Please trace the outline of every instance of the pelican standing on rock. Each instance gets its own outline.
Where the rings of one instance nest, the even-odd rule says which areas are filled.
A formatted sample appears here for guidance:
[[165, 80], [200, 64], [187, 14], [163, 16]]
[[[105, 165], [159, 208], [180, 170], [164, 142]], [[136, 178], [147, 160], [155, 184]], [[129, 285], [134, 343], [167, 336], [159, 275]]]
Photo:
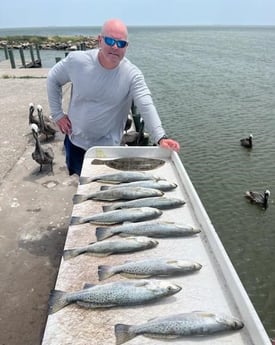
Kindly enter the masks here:
[[268, 205], [268, 201], [270, 194], [270, 192], [267, 188], [264, 192], [248, 191], [245, 193], [245, 197], [251, 201], [251, 203], [254, 203], [264, 208], [265, 209], [267, 209]]
[[241, 146], [248, 148], [252, 148], [252, 142], [253, 136], [251, 133], [248, 138], [246, 138], [240, 139], [240, 142]]
[[40, 169], [39, 172], [43, 171], [42, 170], [42, 166], [45, 165], [50, 165], [51, 172], [53, 173], [53, 165], [54, 153], [52, 148], [51, 147], [43, 148], [39, 140], [38, 135], [38, 126], [35, 124], [31, 124], [32, 133], [35, 140], [35, 149], [33, 153], [32, 154], [32, 158], [40, 165]]
[[39, 126], [41, 133], [43, 133], [46, 137], [47, 141], [49, 136], [55, 136], [56, 131], [57, 133], [57, 128], [53, 120], [52, 121], [50, 117], [45, 117], [43, 113], [43, 109], [41, 105], [37, 105], [37, 109], [39, 120]]

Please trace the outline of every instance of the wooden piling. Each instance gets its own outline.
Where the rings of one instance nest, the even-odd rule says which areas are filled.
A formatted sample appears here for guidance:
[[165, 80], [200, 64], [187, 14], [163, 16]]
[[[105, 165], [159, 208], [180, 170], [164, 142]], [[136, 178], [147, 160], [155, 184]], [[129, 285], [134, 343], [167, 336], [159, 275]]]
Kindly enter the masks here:
[[11, 65], [11, 66], [14, 70], [16, 68], [14, 56], [13, 51], [12, 49], [8, 49], [9, 57]]
[[25, 60], [23, 47], [20, 47], [19, 50], [20, 55], [22, 64], [23, 67], [26, 68], [26, 64]]

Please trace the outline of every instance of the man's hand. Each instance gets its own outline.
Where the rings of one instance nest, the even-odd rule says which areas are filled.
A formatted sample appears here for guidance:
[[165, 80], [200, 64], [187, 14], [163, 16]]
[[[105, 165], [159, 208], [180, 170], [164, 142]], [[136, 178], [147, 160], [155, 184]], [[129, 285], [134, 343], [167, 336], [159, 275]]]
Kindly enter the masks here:
[[160, 147], [172, 150], [176, 152], [179, 152], [180, 148], [180, 146], [178, 142], [172, 139], [168, 139], [164, 138], [160, 140], [159, 145]]
[[71, 122], [68, 116], [69, 115], [64, 115], [61, 119], [56, 122], [61, 132], [68, 135], [69, 133], [70, 135], [72, 131]]

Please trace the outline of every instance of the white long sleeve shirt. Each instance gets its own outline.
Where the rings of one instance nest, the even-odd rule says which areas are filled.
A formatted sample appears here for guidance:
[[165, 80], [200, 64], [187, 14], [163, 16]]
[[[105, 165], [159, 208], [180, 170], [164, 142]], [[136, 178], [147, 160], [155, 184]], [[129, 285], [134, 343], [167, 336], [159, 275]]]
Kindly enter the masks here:
[[99, 64], [98, 55], [98, 49], [92, 50], [70, 52], [67, 57], [56, 64], [49, 72], [47, 80], [48, 99], [52, 117], [56, 121], [63, 117], [64, 113], [62, 107], [62, 86], [69, 82], [73, 83], [70, 102], [68, 111], [68, 115], [72, 124], [72, 134], [69, 136], [73, 144], [86, 150], [91, 147], [96, 146], [107, 146], [120, 145], [121, 140], [124, 128], [131, 105], [133, 100], [143, 118], [152, 140], [156, 143], [165, 133], [160, 120], [159, 116], [153, 103], [150, 91], [145, 82], [144, 77], [141, 71], [125, 57], [115, 69], [106, 69]]

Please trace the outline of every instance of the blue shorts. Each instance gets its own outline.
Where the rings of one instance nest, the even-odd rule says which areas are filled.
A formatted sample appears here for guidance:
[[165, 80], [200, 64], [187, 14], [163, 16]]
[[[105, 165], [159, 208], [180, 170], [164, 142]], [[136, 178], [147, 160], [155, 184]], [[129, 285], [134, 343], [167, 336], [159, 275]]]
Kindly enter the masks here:
[[72, 144], [68, 136], [66, 134], [64, 141], [65, 150], [66, 154], [66, 164], [70, 175], [76, 174], [80, 176], [84, 158], [84, 156], [86, 152], [85, 150]]

